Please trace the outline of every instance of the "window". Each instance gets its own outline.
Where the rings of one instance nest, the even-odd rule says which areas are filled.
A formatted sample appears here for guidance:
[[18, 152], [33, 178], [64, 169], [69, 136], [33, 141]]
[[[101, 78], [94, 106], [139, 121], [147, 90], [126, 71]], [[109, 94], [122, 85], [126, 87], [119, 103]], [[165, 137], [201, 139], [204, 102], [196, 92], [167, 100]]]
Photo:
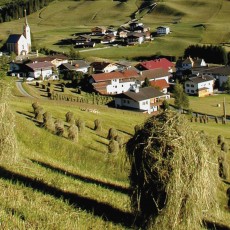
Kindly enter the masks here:
[[191, 90], [191, 93], [194, 93], [194, 90]]
[[124, 98], [123, 102], [126, 103], [126, 100]]
[[127, 100], [127, 103], [130, 104], [130, 102], [131, 101]]
[[186, 83], [186, 87], [189, 87], [191, 85], [187, 84]]
[[193, 83], [191, 86], [192, 87], [194, 87]]
[[187, 93], [189, 93], [189, 89], [187, 89]]

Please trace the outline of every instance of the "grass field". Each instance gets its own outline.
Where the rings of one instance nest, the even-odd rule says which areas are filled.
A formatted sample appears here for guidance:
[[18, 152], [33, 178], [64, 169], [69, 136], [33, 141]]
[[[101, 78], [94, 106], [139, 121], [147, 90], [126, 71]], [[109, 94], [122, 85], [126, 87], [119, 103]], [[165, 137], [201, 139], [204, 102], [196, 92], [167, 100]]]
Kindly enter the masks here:
[[[31, 94], [37, 97], [36, 99], [29, 99], [21, 96], [15, 87], [10, 105], [16, 119], [16, 133], [18, 141], [20, 157], [16, 163], [12, 164], [2, 162], [0, 168], [0, 187], [3, 191], [0, 196], [1, 206], [1, 221], [0, 226], [7, 229], [132, 229], [133, 216], [132, 216], [129, 198], [129, 184], [128, 180], [129, 166], [124, 150], [117, 154], [108, 154], [108, 141], [106, 137], [110, 127], [116, 128], [123, 138], [125, 143], [132, 135], [136, 124], [141, 124], [149, 115], [128, 111], [114, 109], [103, 106], [94, 105], [100, 113], [96, 114], [81, 110], [82, 107], [90, 107], [89, 104], [80, 104], [75, 102], [53, 101], [40, 96], [34, 86], [24, 85], [25, 89]], [[81, 118], [85, 120], [86, 124], [85, 132], [80, 135], [78, 143], [68, 140], [66, 131], [63, 137], [59, 137], [41, 128], [34, 118], [32, 106], [33, 101], [38, 101], [45, 111], [49, 111], [55, 119], [61, 119], [65, 121], [65, 115], [68, 111], [72, 111], [76, 118]], [[203, 130], [216, 141], [217, 135], [222, 134], [230, 144], [229, 128], [230, 124], [222, 125], [211, 121], [207, 124], [194, 122], [190, 125], [197, 130]], [[226, 225], [230, 226], [229, 213], [226, 208], [227, 202], [225, 192], [228, 185], [220, 181], [219, 187], [219, 202], [221, 210], [219, 216], [208, 216], [208, 219], [215, 220]], [[103, 130], [99, 132], [93, 131], [95, 119], [101, 119], [103, 126]], [[69, 124], [65, 122], [66, 130]]]
[[[82, 53], [83, 57], [94, 56], [117, 59], [132, 58], [140, 56], [150, 56], [160, 52], [165, 55], [182, 56], [184, 50], [188, 45], [196, 43], [211, 44], [227, 43], [225, 49], [230, 50], [228, 44], [230, 40], [230, 27], [228, 21], [229, 17], [230, 1], [214, 0], [205, 1], [201, 0], [192, 1], [176, 0], [178, 1], [168, 0], [162, 2], [160, 1], [155, 9], [142, 17], [141, 21], [154, 32], [157, 26], [162, 25], [170, 26], [172, 33], [166, 37], [158, 38], [150, 44], [131, 47], [121, 47], [119, 50], [114, 48]], [[91, 28], [97, 25], [102, 25], [107, 26], [112, 25], [116, 28], [130, 20], [130, 16], [138, 9], [135, 0], [130, 0], [122, 3], [115, 1], [55, 1], [47, 7], [33, 14], [28, 17], [29, 23], [36, 42], [41, 46], [63, 52], [68, 52], [69, 47], [56, 45], [55, 44], [62, 39], [70, 38], [74, 32], [89, 32]], [[4, 42], [10, 33], [22, 33], [23, 18], [15, 21], [0, 24], [0, 40], [1, 38]]]

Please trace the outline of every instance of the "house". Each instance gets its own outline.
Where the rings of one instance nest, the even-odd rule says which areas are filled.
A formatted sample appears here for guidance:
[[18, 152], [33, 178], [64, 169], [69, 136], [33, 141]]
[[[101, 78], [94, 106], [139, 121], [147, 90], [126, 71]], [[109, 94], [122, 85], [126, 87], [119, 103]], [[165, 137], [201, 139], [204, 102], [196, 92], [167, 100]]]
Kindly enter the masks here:
[[101, 43], [111, 43], [115, 41], [115, 36], [112, 34], [108, 34], [104, 35], [101, 41]]
[[67, 72], [71, 71], [75, 71], [85, 73], [87, 73], [90, 67], [90, 65], [86, 62], [83, 60], [76, 60], [72, 61], [68, 63], [63, 63], [63, 64], [59, 66], [59, 72], [63, 74], [65, 74]]
[[198, 97], [202, 97], [206, 96], [211, 95], [213, 94], [214, 80], [214, 78], [210, 76], [206, 75], [201, 75], [203, 76], [192, 77], [188, 79], [190, 80], [185, 81], [185, 92], [188, 94], [193, 95], [197, 95]]
[[97, 73], [108, 73], [114, 71], [118, 69], [118, 66], [116, 64], [107, 62], [93, 62], [89, 65], [92, 67], [94, 72]]
[[131, 32], [133, 33], [128, 33], [127, 36], [126, 41], [127, 45], [129, 45], [142, 44], [144, 41], [144, 35], [143, 33]]
[[40, 62], [36, 63], [31, 63], [25, 64], [25, 72], [27, 76], [27, 77], [31, 77], [36, 79], [41, 78], [43, 80], [48, 79], [53, 75], [53, 71], [55, 68], [55, 66], [50, 62]]
[[185, 60], [181, 60], [181, 59], [176, 62], [176, 67], [177, 71], [191, 70], [192, 68], [203, 67], [207, 66], [206, 61], [205, 63], [204, 59], [198, 59], [200, 58], [193, 59], [190, 57], [186, 58]]
[[91, 77], [90, 82], [93, 86], [94, 90], [100, 93], [101, 94], [117, 94], [128, 91], [132, 86], [133, 85], [137, 84], [136, 80], [139, 76], [139, 74], [134, 70], [126, 70], [124, 71], [118, 71], [107, 73], [93, 74]]
[[27, 19], [26, 14], [26, 10], [25, 13], [25, 20], [23, 28], [23, 34], [13, 34], [9, 35], [9, 37], [6, 42], [6, 47], [8, 52], [10, 53], [14, 52], [17, 56], [22, 55], [27, 55], [30, 51], [31, 53], [31, 39], [30, 28]]
[[230, 66], [210, 66], [212, 67], [207, 66], [207, 67], [200, 68], [199, 70], [197, 68], [191, 69], [194, 71], [192, 72], [198, 73], [198, 70], [199, 72], [199, 74], [203, 74], [206, 75], [211, 76], [216, 79], [215, 86], [216, 84], [217, 88], [221, 88], [224, 82], [225, 83], [230, 77]]
[[64, 63], [68, 63], [68, 57], [62, 54], [55, 54], [57, 55], [52, 55], [44, 57], [40, 57], [29, 59], [30, 64], [31, 63], [46, 62], [50, 62], [56, 67], [57, 67]]
[[76, 44], [80, 43], [81, 44], [83, 42], [90, 42], [91, 40], [91, 36], [87, 34], [84, 34], [76, 36], [76, 38], [74, 40]]
[[149, 113], [158, 111], [163, 101], [170, 98], [170, 96], [164, 94], [157, 89], [152, 87], [138, 88], [138, 87], [131, 91], [125, 92], [116, 96], [115, 99], [115, 106], [118, 108], [129, 108]]
[[91, 29], [91, 34], [94, 35], [104, 35], [106, 32], [106, 27], [101, 26], [97, 26]]
[[174, 72], [174, 64], [165, 58], [161, 58], [157, 59], [148, 61], [141, 62], [139, 63], [135, 66], [138, 70], [142, 71], [143, 70], [158, 69], [160, 68], [165, 70], [171, 73]]
[[170, 33], [170, 28], [167, 26], [161, 26], [157, 27], [157, 34], [160, 35], [166, 35]]
[[156, 79], [151, 81], [150, 80], [150, 85], [155, 88], [159, 89], [162, 93], [167, 94], [167, 92], [169, 87], [169, 83], [164, 79]]

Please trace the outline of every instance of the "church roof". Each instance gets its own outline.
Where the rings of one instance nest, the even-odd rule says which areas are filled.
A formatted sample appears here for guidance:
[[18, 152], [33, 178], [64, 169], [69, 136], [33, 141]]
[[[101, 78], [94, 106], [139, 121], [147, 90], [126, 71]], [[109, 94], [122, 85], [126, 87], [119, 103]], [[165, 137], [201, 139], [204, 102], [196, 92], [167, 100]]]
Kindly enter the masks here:
[[7, 40], [6, 43], [17, 43], [21, 37], [22, 36], [24, 35], [18, 34], [11, 34]]

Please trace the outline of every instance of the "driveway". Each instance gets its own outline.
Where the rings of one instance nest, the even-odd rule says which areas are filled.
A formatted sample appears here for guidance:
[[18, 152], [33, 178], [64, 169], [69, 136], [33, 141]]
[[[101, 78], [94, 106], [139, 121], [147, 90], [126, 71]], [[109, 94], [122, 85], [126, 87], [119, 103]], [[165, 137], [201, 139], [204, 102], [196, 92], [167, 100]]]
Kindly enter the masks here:
[[31, 98], [35, 98], [34, 97], [27, 93], [24, 89], [22, 85], [22, 80], [17, 80], [16, 82], [16, 86], [17, 88], [23, 96]]

